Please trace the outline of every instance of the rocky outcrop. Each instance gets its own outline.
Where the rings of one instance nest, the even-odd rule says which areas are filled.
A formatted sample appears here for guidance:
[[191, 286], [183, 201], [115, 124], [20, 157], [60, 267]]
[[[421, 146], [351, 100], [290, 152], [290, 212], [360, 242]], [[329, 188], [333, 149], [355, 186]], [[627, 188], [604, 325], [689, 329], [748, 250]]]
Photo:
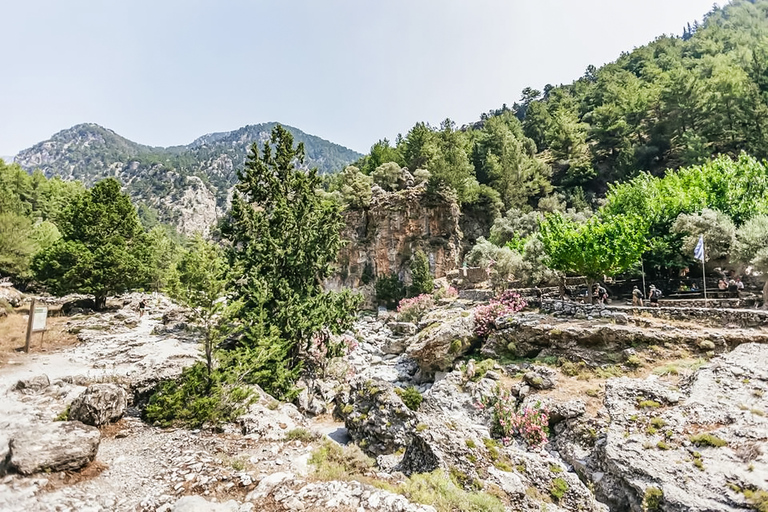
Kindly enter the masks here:
[[[346, 224], [341, 237], [349, 242], [340, 251], [338, 260], [339, 272], [325, 283], [328, 289], [359, 288], [373, 281], [377, 276], [396, 274], [406, 283], [410, 283], [410, 257], [418, 250], [423, 250], [428, 257], [432, 274], [438, 278], [458, 266], [461, 253], [461, 231], [459, 227], [460, 210], [454, 199], [428, 197], [425, 186], [418, 186], [395, 192], [386, 192], [375, 186], [370, 207], [363, 209], [351, 209], [344, 212]], [[374, 292], [370, 285], [362, 290], [370, 296]]]
[[76, 421], [66, 421], [32, 426], [14, 434], [9, 443], [10, 451], [10, 466], [20, 473], [27, 475], [43, 471], [52, 471], [77, 470], [94, 460], [98, 450], [101, 435], [98, 429]]
[[714, 360], [694, 374], [676, 390], [654, 378], [640, 380], [624, 378], [609, 380], [606, 385], [605, 407], [609, 420], [592, 427], [592, 448], [587, 436], [577, 440], [575, 422], [563, 436], [571, 441], [558, 440], [559, 451], [593, 483], [598, 498], [611, 505], [612, 509], [640, 512], [649, 508], [651, 499], [660, 511], [737, 511], [748, 507], [742, 490], [764, 489], [768, 473], [768, 457], [762, 452], [768, 435], [768, 400], [765, 395], [768, 390], [768, 345], [744, 344]]
[[171, 512], [251, 512], [255, 509], [252, 503], [241, 504], [233, 500], [222, 503], [211, 502], [201, 496], [185, 496], [177, 501], [171, 509], [165, 509]]
[[114, 384], [104, 383], [91, 385], [77, 398], [70, 404], [69, 419], [98, 427], [116, 421], [122, 417], [127, 405], [127, 394], [123, 388]]
[[260, 504], [274, 503], [278, 510], [301, 510], [312, 512], [339, 510], [361, 510], [373, 512], [436, 512], [432, 506], [411, 503], [403, 496], [379, 489], [355, 481], [347, 482], [338, 481], [306, 483], [296, 479], [297, 475], [285, 472], [281, 472], [269, 476], [262, 480], [257, 488], [247, 496], [247, 500]]
[[565, 470], [563, 464], [543, 450], [531, 450], [516, 441], [506, 446], [499, 441], [492, 439], [488, 427], [490, 418], [475, 405], [493, 392], [499, 384], [498, 374], [490, 372], [475, 382], [467, 379], [461, 371], [453, 371], [437, 382], [425, 395], [424, 400], [417, 414], [420, 427], [413, 432], [412, 439], [397, 469], [407, 474], [444, 470], [466, 486], [494, 486], [502, 490], [511, 510], [536, 511], [541, 510], [542, 502], [549, 502], [547, 510], [602, 511], [606, 508], [595, 501], [592, 495], [576, 474]]
[[363, 450], [374, 456], [390, 454], [405, 448], [417, 423], [415, 413], [409, 409], [395, 391], [394, 387], [388, 382], [359, 379], [352, 383], [347, 399], [340, 402], [337, 411], [343, 419], [351, 437]]
[[474, 333], [474, 317], [471, 312], [461, 309], [452, 309], [431, 316], [424, 322], [429, 324], [413, 337], [408, 345], [406, 353], [418, 363], [423, 375], [427, 376], [433, 374], [437, 371], [445, 371], [451, 368], [455, 360], [468, 352], [475, 338]]

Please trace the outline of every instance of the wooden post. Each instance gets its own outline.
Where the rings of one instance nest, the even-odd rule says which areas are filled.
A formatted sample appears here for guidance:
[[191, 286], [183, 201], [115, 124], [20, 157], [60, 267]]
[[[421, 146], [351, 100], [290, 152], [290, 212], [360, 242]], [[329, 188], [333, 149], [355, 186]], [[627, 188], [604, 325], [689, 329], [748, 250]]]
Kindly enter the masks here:
[[26, 353], [29, 353], [30, 343], [32, 332], [34, 314], [36, 303], [36, 299], [32, 297], [31, 306], [30, 304], [28, 323], [26, 335], [25, 350]]

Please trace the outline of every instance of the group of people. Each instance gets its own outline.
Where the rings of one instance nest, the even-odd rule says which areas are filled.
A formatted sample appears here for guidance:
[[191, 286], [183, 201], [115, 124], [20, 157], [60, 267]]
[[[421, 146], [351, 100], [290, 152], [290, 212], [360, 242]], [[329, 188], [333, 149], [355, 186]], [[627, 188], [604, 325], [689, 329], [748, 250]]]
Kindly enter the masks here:
[[718, 291], [726, 291], [733, 297], [738, 297], [740, 292], [744, 289], [744, 284], [740, 277], [732, 277], [726, 281], [726, 278], [721, 278], [718, 283]]
[[[651, 284], [648, 293], [648, 298], [650, 302], [651, 307], [659, 307], [659, 299], [663, 296], [662, 291], [653, 284]], [[632, 294], [632, 300], [633, 306], [638, 307], [644, 307], [644, 299], [645, 297], [643, 291], [636, 286], [634, 286]]]

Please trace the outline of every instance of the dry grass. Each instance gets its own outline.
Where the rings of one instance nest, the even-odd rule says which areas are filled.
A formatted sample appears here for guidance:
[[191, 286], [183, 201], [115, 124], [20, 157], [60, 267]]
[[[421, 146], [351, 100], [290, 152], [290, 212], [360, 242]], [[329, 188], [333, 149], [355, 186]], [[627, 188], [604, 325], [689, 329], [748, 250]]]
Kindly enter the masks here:
[[96, 460], [77, 471], [64, 471], [51, 474], [48, 478], [48, 482], [44, 489], [47, 491], [54, 491], [60, 488], [69, 486], [98, 477], [101, 473], [109, 468], [108, 465], [98, 460]]
[[[6, 317], [0, 319], [0, 367], [16, 354], [24, 350], [27, 325], [27, 308], [20, 308]], [[30, 353], [36, 353], [52, 351], [78, 343], [75, 335], [69, 333], [67, 325], [69, 318], [61, 316], [48, 317], [47, 325], [48, 329], [45, 333], [33, 333], [30, 345]]]

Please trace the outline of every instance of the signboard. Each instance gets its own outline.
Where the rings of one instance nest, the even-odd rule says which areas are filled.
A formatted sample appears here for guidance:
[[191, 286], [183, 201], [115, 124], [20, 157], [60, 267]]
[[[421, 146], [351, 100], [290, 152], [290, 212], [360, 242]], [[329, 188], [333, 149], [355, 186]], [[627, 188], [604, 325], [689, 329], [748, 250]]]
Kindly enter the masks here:
[[32, 323], [32, 332], [38, 332], [46, 330], [46, 324], [48, 309], [46, 306], [36, 306], [34, 309], [34, 313]]

